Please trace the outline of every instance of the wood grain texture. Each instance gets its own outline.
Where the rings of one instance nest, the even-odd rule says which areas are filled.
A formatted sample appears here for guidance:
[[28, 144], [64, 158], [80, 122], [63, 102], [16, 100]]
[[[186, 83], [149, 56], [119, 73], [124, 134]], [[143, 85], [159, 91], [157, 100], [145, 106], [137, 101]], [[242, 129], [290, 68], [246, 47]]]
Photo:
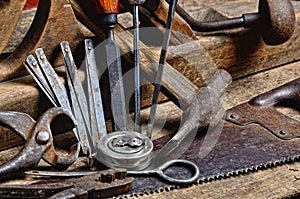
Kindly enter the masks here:
[[[164, 73], [162, 81], [163, 90], [165, 95], [172, 99], [179, 104], [179, 100], [182, 109], [185, 109], [190, 103], [197, 89], [187, 78], [183, 76], [171, 66], [169, 64], [165, 64]], [[150, 49], [144, 44], [140, 41], [140, 64], [143, 76], [150, 82], [154, 82], [154, 79], [158, 64], [159, 56], [152, 53]], [[127, 63], [130, 63], [126, 66], [133, 66], [133, 58], [132, 54], [133, 50], [132, 43], [133, 39], [133, 35], [129, 32], [124, 30], [124, 29], [121, 25], [117, 24], [115, 28], [115, 40], [123, 54], [123, 56]], [[96, 25], [97, 23], [96, 19], [92, 12], [86, 13], [82, 10], [80, 5], [85, 6], [84, 3], [80, 4], [76, 1], [71, 1], [76, 14], [79, 20], [86, 26], [96, 35], [102, 39], [105, 39], [105, 32]], [[89, 10], [87, 7], [85, 10]]]
[[[174, 53], [168, 56], [168, 62], [175, 68], [182, 73], [187, 74], [186, 76], [191, 80], [199, 79], [199, 71], [208, 71], [212, 68], [221, 68], [229, 71], [233, 78], [237, 78], [251, 74], [295, 61], [300, 59], [299, 44], [300, 26], [300, 14], [300, 1], [293, 1], [297, 19], [296, 28], [292, 37], [285, 44], [274, 46], [269, 46], [264, 43], [261, 37], [259, 29], [238, 29], [226, 31], [220, 31], [213, 33], [197, 33], [199, 36], [199, 40], [190, 42], [189, 45], [185, 44], [174, 47], [170, 47], [170, 51]], [[215, 14], [218, 13], [225, 17], [234, 17], [239, 16], [243, 13], [248, 12], [253, 12], [257, 11], [257, 2], [249, 1], [230, 1], [221, 5], [214, 7], [213, 11], [211, 10], [205, 12], [205, 15], [201, 15], [201, 12], [194, 12], [195, 16], [200, 20], [212, 20], [221, 16]], [[194, 61], [188, 61], [185, 59], [192, 60]]]
[[11, 0], [9, 1], [0, 1], [0, 41], [0, 54], [1, 54], [8, 43], [10, 38], [12, 35], [19, 19], [21, 15], [23, 8], [25, 4], [26, 0]]
[[53, 65], [63, 64], [61, 57], [58, 56], [59, 52], [59, 46], [60, 42], [66, 40], [70, 41], [70, 45], [74, 51], [76, 46], [83, 40], [83, 35], [81, 32], [68, 0], [41, 0], [38, 7], [35, 17], [28, 32], [22, 42], [14, 52], [6, 59], [0, 62], [0, 81], [4, 81], [21, 76], [28, 73], [22, 64], [26, 57], [34, 52], [35, 49], [40, 47], [45, 49], [45, 53]]

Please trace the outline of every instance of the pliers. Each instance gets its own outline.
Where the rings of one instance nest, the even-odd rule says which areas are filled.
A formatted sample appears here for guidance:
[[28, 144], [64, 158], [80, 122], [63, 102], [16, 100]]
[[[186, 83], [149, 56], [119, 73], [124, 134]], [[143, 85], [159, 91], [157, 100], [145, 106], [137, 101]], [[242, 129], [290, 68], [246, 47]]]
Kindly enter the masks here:
[[65, 115], [70, 118], [74, 126], [76, 126], [75, 120], [71, 112], [67, 110], [60, 107], [56, 107], [49, 109], [39, 118], [37, 122], [31, 117], [27, 114], [18, 112], [8, 111], [4, 112], [0, 112], [0, 124], [10, 129], [22, 137], [26, 142], [24, 148], [12, 159], [5, 163], [0, 166], [0, 178], [8, 177], [12, 174], [16, 172], [23, 171], [31, 168], [37, 165], [41, 159], [45, 160], [48, 163], [53, 166], [58, 165], [69, 165], [75, 162], [79, 154], [80, 146], [78, 142], [73, 145], [68, 155], [62, 156], [58, 155], [54, 147], [52, 134], [51, 127], [51, 123], [59, 116]]

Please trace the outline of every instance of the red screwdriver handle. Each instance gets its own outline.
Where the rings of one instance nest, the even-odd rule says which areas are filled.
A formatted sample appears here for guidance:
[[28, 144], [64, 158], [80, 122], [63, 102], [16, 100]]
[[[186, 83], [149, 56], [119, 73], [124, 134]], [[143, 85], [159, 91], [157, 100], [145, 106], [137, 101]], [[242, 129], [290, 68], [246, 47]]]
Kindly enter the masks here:
[[97, 14], [117, 14], [119, 10], [119, 0], [95, 0], [96, 10]]

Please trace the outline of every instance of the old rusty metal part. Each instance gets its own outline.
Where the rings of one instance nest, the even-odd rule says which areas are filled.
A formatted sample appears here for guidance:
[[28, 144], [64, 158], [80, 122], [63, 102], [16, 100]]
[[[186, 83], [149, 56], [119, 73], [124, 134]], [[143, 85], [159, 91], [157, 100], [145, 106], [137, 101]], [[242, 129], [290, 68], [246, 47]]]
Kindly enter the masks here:
[[[106, 126], [103, 108], [101, 93], [99, 82], [99, 78], [97, 72], [97, 67], [95, 55], [94, 48], [92, 40], [86, 38], [85, 43], [85, 56], [86, 72], [88, 88], [88, 94], [89, 108], [91, 131], [91, 139], [93, 143], [93, 150], [97, 148], [97, 144], [100, 139], [107, 134]], [[96, 151], [92, 151], [93, 154]]]
[[0, 178], [4, 178], [15, 172], [23, 171], [29, 168], [36, 166], [42, 157], [46, 162], [52, 165], [69, 165], [73, 163], [77, 159], [79, 152], [80, 148], [78, 143], [72, 146], [70, 153], [67, 155], [60, 156], [56, 151], [54, 147], [52, 133], [50, 125], [57, 117], [57, 116], [64, 115], [70, 118], [75, 126], [76, 122], [71, 112], [65, 109], [59, 108], [50, 108], [41, 116], [37, 122], [36, 122], [28, 115], [24, 113], [14, 112], [0, 112], [0, 124], [12, 130], [21, 136], [25, 141], [26, 139], [26, 144], [22, 150], [14, 158], [0, 166]]
[[[294, 120], [289, 117], [288, 116], [278, 112], [275, 107], [278, 103], [292, 104], [297, 103], [300, 99], [300, 80], [297, 79], [292, 82], [260, 95], [252, 99], [247, 103], [242, 104], [237, 108], [233, 108], [227, 111], [227, 120], [238, 125], [245, 126], [253, 123], [257, 123], [262, 126], [275, 136], [283, 140], [291, 140], [296, 138], [300, 138], [300, 135], [296, 129], [300, 128], [300, 123], [296, 120]], [[267, 116], [272, 116], [271, 119], [263, 119]], [[290, 125], [285, 125], [288, 123]]]
[[206, 22], [198, 21], [191, 17], [184, 9], [177, 5], [176, 10], [179, 15], [185, 20], [186, 20], [193, 30], [203, 32], [207, 32], [216, 31], [235, 28], [240, 27], [248, 28], [255, 27], [259, 27], [264, 40], [266, 44], [271, 45], [278, 45], [283, 43], [287, 41], [292, 35], [294, 31], [296, 18], [293, 6], [290, 0], [259, 0], [259, 13], [250, 13], [244, 14], [240, 17], [233, 18], [217, 21]]
[[[247, 102], [226, 111], [225, 118], [220, 121], [217, 126], [207, 131], [207, 129], [199, 132], [195, 138], [186, 139], [183, 143], [189, 146], [187, 150], [182, 154], [180, 158], [194, 162], [201, 170], [197, 183], [233, 176], [271, 167], [298, 160], [300, 160], [300, 136], [299, 132], [300, 128], [300, 122], [288, 117], [276, 110], [275, 105], [279, 103], [295, 102], [299, 103], [300, 89], [300, 78], [283, 86], [261, 95]], [[136, 177], [136, 181], [133, 192], [137, 194], [141, 193], [151, 193], [167, 185], [153, 177]], [[176, 173], [176, 178], [183, 178], [191, 175], [180, 168], [171, 168], [167, 171], [171, 174]], [[161, 148], [170, 139], [170, 135], [154, 141], [154, 145], [156, 149]], [[175, 186], [169, 186], [168, 190], [176, 188]]]
[[[80, 142], [83, 154], [88, 154], [91, 160], [96, 152], [98, 140], [107, 133], [102, 104], [101, 93], [99, 85], [99, 79], [97, 73], [97, 69], [94, 51], [93, 42], [87, 38], [85, 41], [85, 62], [88, 96], [85, 95], [84, 89], [79, 76], [78, 71], [73, 58], [69, 44], [65, 41], [61, 43], [61, 48], [63, 52], [63, 56], [65, 61], [67, 81], [69, 89], [67, 90], [49, 62], [46, 56], [41, 48], [37, 49], [35, 52], [38, 62], [32, 55], [28, 56], [24, 63], [27, 69], [42, 90], [53, 104], [53, 105], [57, 107], [59, 106], [73, 112], [76, 119], [77, 126], [74, 130], [77, 137]], [[69, 95], [71, 100], [69, 103]]]
[[[83, 39], [83, 35], [78, 24], [68, 0], [40, 0], [34, 19], [26, 35], [19, 46], [16, 49], [16, 50], [5, 59], [0, 61], [0, 82], [13, 79], [27, 74], [26, 70], [22, 64], [25, 59], [27, 55], [33, 53], [36, 48], [45, 47], [47, 46], [46, 54], [49, 55], [52, 64], [56, 66], [63, 63], [61, 59], [57, 55], [57, 47], [60, 41], [68, 39], [72, 42], [71, 45], [76, 47]], [[15, 1], [8, 1], [19, 6], [20, 3]]]
[[275, 45], [280, 44], [288, 40], [292, 35], [294, 31], [295, 27], [295, 23], [296, 19], [294, 9], [291, 1], [287, 0], [260, 0], [259, 5], [259, 11], [262, 15], [262, 27], [261, 25], [262, 31], [262, 35], [264, 40], [266, 44]]
[[[171, 160], [166, 162], [158, 167], [153, 169], [132, 171], [127, 171], [128, 176], [156, 176], [160, 179], [170, 184], [177, 185], [188, 185], [193, 183], [197, 180], [200, 173], [200, 171], [197, 165], [190, 161], [177, 159], [175, 160]], [[98, 172], [96, 171], [86, 171], [64, 172], [42, 171], [28, 171], [24, 174], [36, 176], [51, 177], [78, 177], [95, 174]], [[193, 175], [189, 178], [180, 179], [168, 176], [165, 172], [165, 171], [174, 166], [180, 166], [185, 168], [193, 173]]]
[[130, 177], [127, 177], [126, 170], [118, 169], [119, 170], [108, 169], [110, 170], [97, 171], [90, 175], [85, 176], [78, 178], [73, 178], [57, 182], [42, 181], [36, 184], [26, 185], [4, 185], [0, 186], [0, 197], [3, 198], [65, 198], [105, 198], [124, 193], [128, 192], [133, 187], [134, 178]]
[[63, 41], [60, 45], [63, 54], [66, 71], [66, 75], [67, 83], [69, 89], [70, 99], [72, 105], [72, 109], [75, 117], [78, 124], [78, 130], [80, 134], [80, 139], [83, 153], [92, 156], [92, 150], [93, 146], [89, 139], [91, 137], [90, 124], [90, 120], [87, 101], [83, 87], [73, 58], [69, 44], [67, 41]]

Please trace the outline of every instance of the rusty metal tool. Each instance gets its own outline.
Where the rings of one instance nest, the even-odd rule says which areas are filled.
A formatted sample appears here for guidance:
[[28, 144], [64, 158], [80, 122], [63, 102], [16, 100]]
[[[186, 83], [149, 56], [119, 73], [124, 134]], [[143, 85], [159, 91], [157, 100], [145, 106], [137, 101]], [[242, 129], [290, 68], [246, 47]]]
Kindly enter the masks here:
[[91, 138], [93, 145], [93, 151], [92, 153], [94, 154], [97, 147], [98, 142], [101, 138], [107, 134], [106, 126], [103, 108], [101, 93], [99, 82], [99, 77], [97, 74], [97, 67], [95, 55], [94, 48], [92, 40], [86, 38], [85, 43], [85, 58], [86, 72], [88, 88], [89, 113], [90, 117], [90, 122]]
[[[286, 163], [300, 160], [300, 136], [299, 132], [300, 128], [300, 122], [276, 110], [275, 106], [277, 105], [293, 107], [298, 109], [300, 90], [300, 78], [254, 98], [247, 102], [232, 108], [226, 111], [224, 116], [214, 128], [204, 129], [195, 136], [187, 139], [182, 143], [187, 145], [183, 151], [172, 151], [171, 156], [178, 156], [182, 159], [194, 162], [201, 170], [197, 183], [207, 182], [213, 180], [234, 176], [272, 167]], [[153, 191], [165, 185], [153, 177], [137, 177], [133, 192], [144, 192], [146, 184]], [[164, 146], [170, 139], [170, 135], [154, 141], [154, 148]], [[175, 173], [176, 178], [185, 177], [187, 174], [176, 169], [170, 168], [169, 173]]]
[[96, 153], [98, 141], [103, 135], [106, 135], [106, 127], [99, 84], [99, 78], [98, 78], [93, 44], [91, 40], [85, 40], [85, 49], [87, 74], [88, 90], [89, 95], [88, 98], [89, 105], [87, 102], [87, 98], [85, 95], [84, 89], [78, 74], [78, 71], [73, 58], [69, 44], [65, 41], [61, 43], [61, 48], [63, 53], [66, 69], [66, 75], [74, 114], [79, 124], [80, 128], [83, 132], [85, 138], [82, 142], [87, 151], [86, 152], [89, 158], [89, 165], [92, 165], [94, 157]]
[[[35, 50], [35, 54], [37, 58], [37, 61], [33, 55], [29, 55], [25, 60], [24, 65], [41, 89], [55, 107], [62, 107], [70, 111], [72, 111], [70, 103], [68, 99], [68, 95], [66, 89], [64, 85], [60, 79], [47, 59], [46, 55], [44, 53], [43, 49], [39, 48]], [[76, 127], [73, 130], [78, 140], [81, 140], [82, 134]]]
[[57, 182], [48, 182], [47, 180], [43, 180], [38, 183], [27, 185], [4, 185], [0, 186], [0, 197], [3, 198], [65, 198], [105, 198], [120, 194], [125, 193], [131, 190], [133, 186], [134, 179], [131, 177], [127, 177], [126, 171], [121, 169], [115, 170], [109, 169], [95, 172], [92, 174], [78, 178], [73, 178], [64, 180]]
[[161, 52], [159, 62], [158, 68], [156, 73], [155, 82], [155, 86], [152, 101], [152, 106], [151, 106], [149, 119], [147, 127], [147, 135], [150, 139], [152, 136], [152, 131], [155, 120], [155, 117], [157, 108], [158, 98], [161, 86], [161, 82], [164, 68], [164, 65], [166, 61], [167, 50], [169, 43], [170, 38], [172, 29], [172, 24], [174, 16], [176, 4], [177, 4], [177, 0], [173, 0], [170, 4], [168, 15], [168, 17], [166, 27], [166, 31], [164, 35]]
[[[136, 132], [132, 132], [124, 131], [111, 133], [105, 136], [99, 141], [97, 157], [98, 160], [110, 168], [118, 168], [120, 167], [128, 169], [127, 173], [134, 176], [148, 175], [152, 175], [158, 174], [163, 181], [172, 184], [191, 184], [198, 178], [199, 172], [199, 167], [192, 162], [178, 159], [178, 151], [186, 150], [189, 145], [185, 145], [184, 139], [187, 137], [192, 138], [196, 136], [198, 126], [205, 126], [210, 123], [217, 123], [224, 112], [220, 104], [219, 97], [225, 92], [226, 88], [231, 82], [231, 77], [225, 70], [217, 70], [215, 74], [209, 82], [207, 87], [201, 88], [190, 105], [185, 114], [187, 117], [182, 126], [172, 139], [160, 149], [153, 152], [153, 145], [151, 140], [146, 136]], [[167, 176], [169, 174], [164, 170], [167, 170], [178, 165], [193, 173], [191, 177], [186, 177], [182, 176], [179, 178]], [[71, 174], [77, 176], [87, 175], [91, 172], [56, 173], [42, 172], [35, 173], [33, 171], [32, 174], [47, 176], [60, 176], [67, 177]], [[177, 153], [177, 157], [172, 156], [173, 153]]]
[[[198, 166], [193, 163], [194, 162], [183, 160], [169, 160], [158, 167], [150, 170], [144, 170], [138, 171], [140, 170], [132, 171], [126, 171], [129, 176], [157, 176], [164, 181], [170, 184], [175, 184], [184, 185], [191, 184], [196, 181], [200, 173]], [[84, 171], [66, 172], [44, 171], [26, 171], [25, 174], [34, 176], [43, 177], [78, 177], [96, 174], [99, 171]], [[168, 176], [165, 172], [165, 171], [173, 166], [177, 166], [179, 165], [193, 172], [193, 174], [190, 178], [186, 178], [180, 179]]]
[[12, 159], [5, 163], [0, 166], [0, 178], [4, 178], [8, 177], [16, 172], [24, 171], [37, 165], [39, 161], [43, 158], [46, 162], [52, 165], [69, 165], [73, 163], [77, 158], [79, 153], [80, 147], [79, 143], [75, 143], [71, 148], [70, 154], [66, 155], [59, 155], [54, 148], [52, 132], [50, 126], [53, 121], [59, 116], [65, 115], [72, 120], [73, 125], [77, 125], [75, 119], [70, 111], [60, 107], [56, 107], [47, 110], [39, 119], [37, 122], [27, 114], [23, 113], [9, 111], [7, 112], [0, 112], [0, 124], [10, 129], [16, 133], [24, 139], [26, 143], [23, 149]]
[[29, 55], [26, 59], [24, 63], [25, 66], [34, 79], [54, 106], [59, 106], [69, 110], [71, 110], [71, 106], [69, 101], [68, 98], [67, 92], [62, 82], [47, 59], [43, 50], [43, 49], [39, 48], [35, 50], [35, 54], [37, 58], [37, 61], [33, 55]]
[[59, 107], [59, 106], [67, 109], [73, 112], [77, 122], [77, 126], [76, 133], [81, 145], [82, 150], [84, 154], [88, 154], [91, 165], [92, 163], [92, 159], [96, 152], [98, 140], [107, 133], [102, 104], [101, 93], [99, 85], [99, 79], [97, 73], [97, 67], [95, 59], [93, 43], [88, 38], [85, 42], [85, 61], [88, 90], [88, 101], [86, 98], [84, 90], [79, 77], [75, 63], [73, 59], [69, 45], [67, 42], [62, 42], [61, 45], [65, 61], [67, 79], [71, 100], [71, 106], [68, 98], [68, 94], [64, 85], [48, 61], [42, 49], [37, 49], [35, 54], [38, 59], [38, 62], [31, 54], [26, 60], [24, 64], [42, 90], [53, 104], [54, 106]]
[[117, 14], [119, 10], [119, 0], [95, 0], [96, 11], [99, 17], [100, 24], [105, 28], [107, 35], [107, 42], [105, 47], [106, 49], [106, 58], [109, 76], [110, 89], [111, 95], [111, 106], [114, 125], [114, 131], [124, 130], [125, 132], [128, 128], [128, 121], [127, 117], [126, 104], [122, 74], [122, 68], [121, 63], [120, 50], [118, 46], [114, 40], [114, 27], [117, 21]]
[[283, 43], [289, 39], [292, 35], [294, 31], [296, 18], [293, 6], [290, 0], [259, 0], [259, 11], [256, 13], [248, 13], [244, 14], [240, 17], [233, 18], [216, 21], [207, 22], [197, 21], [187, 13], [184, 9], [177, 5], [176, 12], [190, 25], [193, 30], [203, 32], [209, 32], [242, 27], [246, 28], [259, 27], [264, 40], [266, 44], [271, 45], [278, 45]]
[[[218, 100], [220, 96], [224, 93], [226, 88], [231, 82], [231, 77], [225, 70], [217, 70], [207, 87], [200, 89], [194, 99], [186, 113], [187, 117], [181, 128], [169, 142], [159, 150], [153, 152], [153, 145], [151, 140], [146, 136], [136, 132], [121, 131], [108, 134], [99, 141], [97, 157], [98, 160], [105, 165], [111, 168], [116, 168], [121, 167], [127, 169], [129, 174], [142, 175], [158, 173], [166, 182], [174, 184], [186, 184], [194, 182], [198, 175], [198, 167], [191, 162], [177, 159], [181, 156], [174, 157], [172, 154], [185, 148], [186, 146], [183, 141], [187, 137], [195, 137], [198, 125], [205, 126], [212, 121], [216, 115], [222, 115], [222, 109]], [[178, 163], [187, 168], [192, 168], [193, 174], [190, 178], [173, 178], [165, 176], [163, 170]]]
[[69, 43], [65, 41], [60, 43], [63, 54], [66, 71], [66, 77], [71, 99], [72, 108], [73, 112], [78, 124], [78, 131], [82, 133], [81, 142], [82, 140], [82, 151], [90, 157], [92, 157], [92, 147], [93, 149], [92, 143], [90, 139], [91, 135], [90, 126], [90, 121], [88, 109], [88, 106], [83, 87], [82, 86], [80, 78], [77, 72], [77, 68], [73, 59]]
[[129, 4], [133, 5], [133, 14], [134, 34], [134, 53], [135, 73], [135, 107], [134, 126], [134, 130], [137, 132], [141, 132], [140, 115], [140, 67], [139, 63], [140, 59], [139, 50], [139, 5], [145, 3], [145, 0], [128, 0]]

